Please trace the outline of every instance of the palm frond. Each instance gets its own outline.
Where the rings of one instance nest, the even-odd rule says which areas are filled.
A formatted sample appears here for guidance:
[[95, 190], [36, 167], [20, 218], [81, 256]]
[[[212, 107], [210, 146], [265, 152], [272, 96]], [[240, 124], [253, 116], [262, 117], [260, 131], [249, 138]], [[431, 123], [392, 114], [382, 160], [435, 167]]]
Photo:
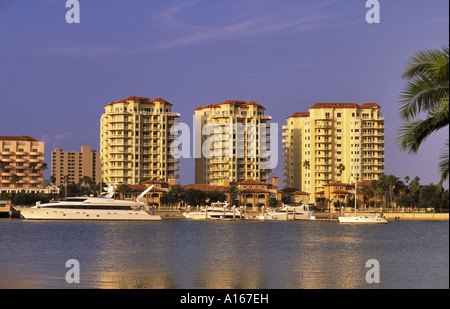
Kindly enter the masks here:
[[446, 143], [446, 147], [444, 152], [440, 157], [439, 167], [441, 175], [441, 179], [439, 185], [439, 187], [442, 187], [443, 182], [447, 180], [449, 176], [449, 140], [447, 140]]
[[403, 73], [402, 77], [408, 81], [402, 92], [399, 111], [403, 120], [408, 121], [412, 120], [421, 112], [428, 112], [434, 109], [443, 102], [448, 104], [449, 92], [449, 49], [448, 45], [444, 45], [441, 50], [428, 50], [420, 51], [415, 54], [407, 65]]
[[446, 104], [441, 104], [439, 109], [437, 109], [429, 113], [428, 118], [424, 120], [416, 120], [405, 123], [399, 131], [400, 135], [397, 139], [398, 144], [402, 150], [406, 150], [410, 153], [414, 154], [418, 152], [420, 145], [425, 141], [428, 136], [437, 131], [448, 126], [449, 122], [449, 107], [448, 103]]

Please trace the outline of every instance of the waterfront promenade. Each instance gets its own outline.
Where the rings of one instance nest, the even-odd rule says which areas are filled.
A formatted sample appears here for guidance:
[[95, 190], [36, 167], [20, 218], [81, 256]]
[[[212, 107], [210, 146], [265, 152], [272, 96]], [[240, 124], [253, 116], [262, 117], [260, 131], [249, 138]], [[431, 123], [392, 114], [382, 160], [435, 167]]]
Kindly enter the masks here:
[[[392, 212], [382, 213], [388, 221], [449, 221], [449, 213], [420, 213]], [[155, 214], [160, 215], [163, 219], [184, 219], [184, 217], [181, 213], [185, 211], [160, 210], [155, 212]], [[338, 221], [339, 212], [333, 213], [331, 216], [329, 212], [319, 211], [315, 211], [314, 214], [317, 220], [321, 220]], [[261, 215], [261, 211], [247, 211], [247, 218], [254, 218]], [[373, 215], [373, 213], [366, 213], [369, 214]], [[363, 212], [358, 214], [364, 214]]]

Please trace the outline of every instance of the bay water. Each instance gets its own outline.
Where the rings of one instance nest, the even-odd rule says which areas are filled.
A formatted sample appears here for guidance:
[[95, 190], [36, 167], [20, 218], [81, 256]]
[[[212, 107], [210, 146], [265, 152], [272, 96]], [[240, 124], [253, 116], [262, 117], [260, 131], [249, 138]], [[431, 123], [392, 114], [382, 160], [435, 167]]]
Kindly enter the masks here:
[[[171, 220], [156, 222], [94, 222], [28, 221], [16, 219], [0, 219], [0, 288], [27, 289], [68, 288], [168, 289], [449, 289], [449, 222], [400, 221], [382, 225], [342, 225], [336, 222], [320, 221], [269, 221], [265, 222], [249, 221], [205, 221]], [[370, 260], [376, 260], [379, 264], [379, 283], [369, 283], [366, 279], [367, 273], [373, 270], [365, 264]], [[76, 260], [79, 264], [79, 283], [69, 283], [66, 279], [68, 273], [73, 270], [65, 263], [70, 260]]]

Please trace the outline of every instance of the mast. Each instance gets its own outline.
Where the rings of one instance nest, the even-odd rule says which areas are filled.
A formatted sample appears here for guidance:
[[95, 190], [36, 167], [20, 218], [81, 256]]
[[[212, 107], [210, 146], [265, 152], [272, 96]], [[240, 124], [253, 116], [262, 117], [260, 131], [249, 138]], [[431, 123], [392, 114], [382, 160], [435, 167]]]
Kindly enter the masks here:
[[[357, 183], [358, 173], [356, 170], [355, 185], [355, 200], [354, 204], [355, 212], [355, 217], [357, 214]], [[357, 164], [356, 166], [358, 166]]]

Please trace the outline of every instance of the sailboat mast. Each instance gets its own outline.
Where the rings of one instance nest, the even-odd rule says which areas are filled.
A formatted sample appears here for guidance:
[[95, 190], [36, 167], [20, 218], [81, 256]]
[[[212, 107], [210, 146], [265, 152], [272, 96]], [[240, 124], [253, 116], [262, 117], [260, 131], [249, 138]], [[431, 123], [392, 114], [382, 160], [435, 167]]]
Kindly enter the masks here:
[[[356, 161], [355, 180], [355, 194], [354, 199], [355, 199], [354, 204], [355, 218], [357, 214], [357, 186], [358, 170], [358, 161], [357, 163]], [[357, 161], [357, 159], [355, 160]]]

